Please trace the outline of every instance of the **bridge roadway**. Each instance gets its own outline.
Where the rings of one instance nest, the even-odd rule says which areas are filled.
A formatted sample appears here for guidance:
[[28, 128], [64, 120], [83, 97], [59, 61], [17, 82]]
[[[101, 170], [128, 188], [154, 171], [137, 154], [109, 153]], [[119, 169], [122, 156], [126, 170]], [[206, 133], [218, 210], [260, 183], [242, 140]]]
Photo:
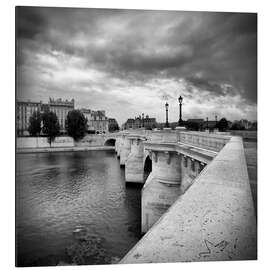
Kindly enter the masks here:
[[[141, 231], [146, 234], [128, 254], [124, 257], [120, 263], [195, 261], [256, 259], [257, 254], [256, 223], [242, 141], [240, 137], [231, 136], [227, 134], [210, 134], [206, 132], [167, 131], [153, 131], [138, 130], [119, 132], [107, 140], [115, 139], [115, 150], [120, 160], [120, 165], [125, 167], [126, 181], [144, 184], [142, 191], [142, 218]], [[144, 182], [144, 169], [147, 158], [152, 164], [152, 171]]]

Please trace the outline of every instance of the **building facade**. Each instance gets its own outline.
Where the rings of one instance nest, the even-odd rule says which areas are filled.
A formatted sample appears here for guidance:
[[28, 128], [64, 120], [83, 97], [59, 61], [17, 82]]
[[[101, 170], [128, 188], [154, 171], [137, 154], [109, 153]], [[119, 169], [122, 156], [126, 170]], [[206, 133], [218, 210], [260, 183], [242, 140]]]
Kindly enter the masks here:
[[158, 124], [157, 123], [155, 118], [150, 118], [147, 114], [145, 118], [144, 118], [140, 116], [133, 118], [135, 119], [130, 118], [124, 123], [123, 128], [126, 129], [135, 129], [140, 128], [151, 129], [156, 128]]
[[42, 106], [42, 102], [22, 101], [18, 101], [16, 104], [16, 126], [17, 134], [20, 135], [28, 135], [29, 119], [32, 114], [36, 111], [41, 111]]
[[73, 98], [71, 101], [65, 100], [60, 99], [62, 98], [56, 99], [49, 98], [49, 101], [48, 106], [50, 111], [54, 112], [57, 116], [59, 123], [60, 127], [60, 131], [61, 133], [65, 133], [66, 128], [65, 127], [65, 122], [69, 111], [74, 110], [75, 106], [75, 102]]
[[74, 109], [75, 103], [74, 98], [70, 101], [67, 100], [57, 99], [56, 100], [49, 98], [49, 102], [47, 103], [28, 101], [17, 101], [16, 106], [16, 124], [17, 134], [20, 136], [25, 135], [29, 135], [28, 129], [29, 125], [29, 120], [32, 115], [35, 111], [39, 111], [41, 113], [51, 111], [56, 114], [59, 121], [60, 129], [60, 133], [65, 133], [65, 122], [68, 112]]
[[134, 124], [135, 120], [131, 118], [130, 118], [123, 124], [122, 128], [123, 126], [123, 129], [129, 129], [134, 128]]
[[87, 119], [88, 129], [89, 133], [103, 134], [108, 132], [109, 130], [109, 119], [107, 118], [104, 110], [92, 111], [94, 110], [86, 109], [82, 108], [80, 111], [82, 112]]

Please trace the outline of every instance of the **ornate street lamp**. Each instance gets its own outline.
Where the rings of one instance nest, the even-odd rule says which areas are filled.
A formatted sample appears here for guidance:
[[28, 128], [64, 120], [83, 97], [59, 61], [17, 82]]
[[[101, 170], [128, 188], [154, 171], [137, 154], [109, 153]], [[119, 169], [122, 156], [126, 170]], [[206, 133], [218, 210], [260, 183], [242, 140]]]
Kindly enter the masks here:
[[179, 103], [179, 117], [178, 126], [181, 126], [182, 124], [182, 103], [183, 99], [181, 95], [178, 99]]
[[166, 122], [165, 127], [168, 128], [169, 128], [168, 117], [168, 110], [169, 104], [166, 102], [165, 106], [166, 110]]

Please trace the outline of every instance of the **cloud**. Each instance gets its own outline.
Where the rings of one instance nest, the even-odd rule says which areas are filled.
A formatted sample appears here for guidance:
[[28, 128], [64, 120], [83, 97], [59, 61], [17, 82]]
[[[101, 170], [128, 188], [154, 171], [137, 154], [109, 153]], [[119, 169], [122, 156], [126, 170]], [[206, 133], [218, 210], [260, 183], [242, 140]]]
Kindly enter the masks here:
[[[235, 117], [244, 117], [248, 107], [253, 107], [247, 113], [251, 119], [256, 119], [257, 93], [257, 14], [231, 13], [194, 12], [90, 9], [17, 7], [16, 14], [17, 53], [19, 96], [23, 98], [40, 98], [50, 94], [74, 97], [78, 105], [85, 105], [84, 95], [96, 97], [96, 93], [110, 97], [113, 105], [123, 100], [123, 108], [132, 115], [144, 111], [157, 116], [161, 122], [164, 114], [154, 107], [159, 106], [165, 99], [175, 104], [175, 117], [177, 117], [177, 98], [181, 93], [185, 101], [190, 100], [206, 104], [215, 110], [216, 98], [221, 98], [229, 111], [231, 103], [237, 104], [235, 97], [239, 97], [243, 105], [231, 115]], [[188, 108], [188, 113], [194, 118], [201, 115], [195, 105]], [[116, 114], [123, 121], [129, 116], [121, 112]], [[105, 108], [108, 113], [116, 110], [108, 103]], [[148, 104], [154, 111], [149, 111], [143, 100], [154, 104]]]

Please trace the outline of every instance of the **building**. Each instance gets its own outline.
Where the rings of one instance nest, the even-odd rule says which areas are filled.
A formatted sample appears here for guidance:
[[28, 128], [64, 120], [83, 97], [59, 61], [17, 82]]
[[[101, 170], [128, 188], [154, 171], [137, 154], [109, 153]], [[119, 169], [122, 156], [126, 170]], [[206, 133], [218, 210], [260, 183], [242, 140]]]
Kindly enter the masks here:
[[198, 123], [200, 125], [202, 125], [204, 121], [204, 119], [202, 118], [196, 118], [194, 119], [188, 119], [187, 122]]
[[157, 127], [157, 123], [155, 118], [150, 118], [147, 114], [146, 117], [142, 119], [142, 124], [145, 129], [152, 129]]
[[202, 125], [203, 129], [215, 130], [214, 129], [216, 128], [216, 124], [217, 124], [216, 120], [209, 120], [207, 121], [208, 120], [204, 121], [203, 126]]
[[130, 118], [125, 122], [127, 123], [124, 123], [123, 128], [126, 129], [130, 129], [134, 127], [134, 124], [135, 120]]
[[32, 115], [35, 111], [39, 111], [41, 113], [51, 111], [56, 114], [59, 121], [60, 127], [60, 132], [65, 134], [65, 122], [68, 112], [74, 109], [75, 103], [74, 98], [70, 101], [67, 100], [57, 99], [56, 100], [49, 98], [49, 102], [47, 103], [28, 101], [17, 101], [16, 106], [16, 124], [17, 134], [21, 136], [24, 135], [29, 135], [28, 129], [29, 125], [29, 120]]
[[42, 102], [22, 101], [18, 101], [16, 104], [16, 126], [17, 134], [22, 136], [23, 135], [28, 135], [29, 119], [32, 114], [36, 111], [41, 111], [42, 107]]
[[140, 116], [133, 118], [135, 119], [130, 118], [124, 123], [123, 128], [126, 129], [136, 129], [140, 128], [151, 129], [156, 128], [158, 124], [157, 123], [155, 118], [150, 118], [147, 114], [145, 118], [144, 118]]
[[57, 116], [59, 122], [60, 128], [60, 133], [65, 133], [65, 122], [69, 111], [74, 110], [74, 108], [75, 102], [73, 98], [71, 101], [65, 100], [60, 99], [62, 98], [55, 99], [49, 98], [49, 101], [48, 106], [50, 111], [54, 112]]
[[84, 116], [87, 118], [88, 130], [89, 133], [103, 134], [108, 132], [109, 130], [109, 119], [107, 118], [104, 110], [93, 111], [93, 110], [83, 108], [79, 110], [84, 114]]

